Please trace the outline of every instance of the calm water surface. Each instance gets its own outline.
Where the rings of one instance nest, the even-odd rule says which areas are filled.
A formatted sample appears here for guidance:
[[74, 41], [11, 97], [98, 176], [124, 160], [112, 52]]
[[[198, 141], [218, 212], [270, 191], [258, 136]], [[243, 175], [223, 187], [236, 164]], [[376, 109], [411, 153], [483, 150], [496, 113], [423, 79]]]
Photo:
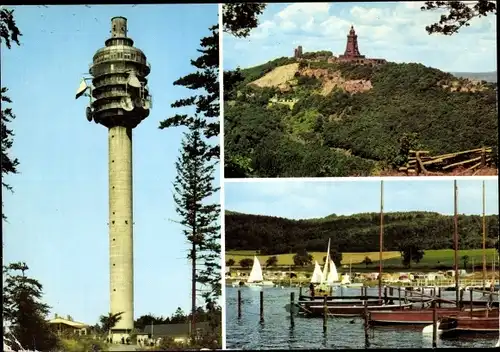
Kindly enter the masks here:
[[[290, 302], [290, 292], [295, 291], [298, 298], [298, 288], [264, 288], [264, 324], [259, 323], [259, 296], [260, 288], [245, 288], [241, 289], [242, 303], [242, 315], [239, 321], [237, 314], [237, 288], [226, 287], [226, 346], [230, 349], [305, 349], [365, 348], [365, 342], [363, 322], [363, 318], [332, 318], [328, 320], [327, 334], [323, 334], [322, 318], [310, 318], [296, 317], [294, 329], [290, 329], [290, 318], [284, 306]], [[404, 327], [393, 328], [389, 327], [376, 327], [370, 330], [370, 348], [432, 348], [432, 335], [422, 335], [422, 328]], [[499, 336], [483, 337], [437, 340], [438, 347], [486, 348], [494, 346]], [[343, 295], [360, 295], [360, 289], [343, 289]], [[443, 292], [443, 298], [454, 298], [455, 292]], [[378, 295], [378, 288], [368, 290], [368, 295]]]

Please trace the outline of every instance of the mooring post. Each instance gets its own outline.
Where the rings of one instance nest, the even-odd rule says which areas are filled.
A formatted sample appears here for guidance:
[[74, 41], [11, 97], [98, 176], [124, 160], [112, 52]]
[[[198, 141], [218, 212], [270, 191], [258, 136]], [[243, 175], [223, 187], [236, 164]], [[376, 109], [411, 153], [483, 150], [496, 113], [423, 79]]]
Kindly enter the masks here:
[[369, 322], [368, 303], [366, 299], [364, 302], [364, 315], [363, 313], [364, 319], [364, 323], [365, 341], [365, 348], [368, 348], [370, 344], [369, 343]]
[[237, 301], [238, 311], [238, 319], [242, 318], [241, 317], [241, 289], [238, 289], [237, 299], [238, 303]]
[[327, 321], [328, 311], [327, 300], [327, 296], [324, 296], [324, 302], [323, 326], [323, 333], [326, 333], [327, 331]]
[[294, 300], [295, 293], [293, 292], [291, 292], [290, 295], [290, 320], [291, 328], [294, 328], [294, 311], [295, 307]]
[[436, 348], [437, 346], [437, 342], [436, 344], [437, 338], [437, 315], [436, 304], [435, 300], [432, 301], [433, 317], [433, 321], [432, 340], [432, 348]]
[[262, 289], [260, 292], [260, 322], [263, 323], [264, 321], [264, 293]]
[[299, 300], [302, 299], [302, 287], [300, 284], [299, 289]]
[[442, 298], [441, 293], [441, 288], [439, 285], [438, 290], [438, 295], [439, 301], [438, 305], [439, 303], [439, 308], [441, 308], [441, 296]]
[[401, 299], [401, 287], [402, 286], [398, 287], [398, 297], [400, 308], [402, 304]]
[[463, 301], [464, 289], [458, 289], [460, 290], [459, 303], [459, 308], [462, 308], [463, 306]]
[[387, 286], [385, 286], [384, 289], [384, 304], [387, 304], [388, 300], [387, 293]]
[[329, 292], [329, 296], [333, 296], [333, 286], [330, 286]]
[[470, 317], [474, 316], [473, 315], [472, 310], [473, 312], [473, 291], [474, 290], [470, 289]]

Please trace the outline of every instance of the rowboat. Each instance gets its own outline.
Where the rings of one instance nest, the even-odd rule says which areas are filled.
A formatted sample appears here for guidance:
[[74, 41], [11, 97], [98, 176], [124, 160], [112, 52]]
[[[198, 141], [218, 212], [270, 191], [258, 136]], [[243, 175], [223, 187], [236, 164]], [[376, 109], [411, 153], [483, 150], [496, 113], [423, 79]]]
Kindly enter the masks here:
[[[370, 325], [428, 325], [433, 323], [433, 308], [426, 308], [424, 309], [416, 309], [401, 311], [388, 310], [376, 311], [369, 310], [369, 321]], [[498, 309], [489, 310], [488, 308], [483, 307], [473, 308], [472, 311], [468, 308], [460, 310], [459, 308], [453, 307], [444, 307], [442, 308], [436, 308], [437, 318], [439, 319], [450, 315], [480, 317], [490, 316], [495, 314], [498, 315]]]
[[498, 334], [499, 328], [499, 316], [495, 315], [490, 317], [474, 317], [458, 315], [451, 315], [449, 316], [445, 316], [441, 318], [440, 322], [441, 338], [454, 337], [458, 335], [469, 334]]

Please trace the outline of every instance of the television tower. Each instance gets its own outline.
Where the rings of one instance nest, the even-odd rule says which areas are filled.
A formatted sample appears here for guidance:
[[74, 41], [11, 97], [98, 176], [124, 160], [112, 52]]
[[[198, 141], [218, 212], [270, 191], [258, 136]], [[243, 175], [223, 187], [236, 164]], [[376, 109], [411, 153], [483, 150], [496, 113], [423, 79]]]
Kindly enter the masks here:
[[[93, 57], [93, 62], [90, 66], [89, 72], [92, 77], [83, 79], [77, 93], [76, 98], [85, 95], [90, 98], [90, 106], [86, 108], [87, 119], [108, 128], [109, 186], [109, 225], [110, 309], [111, 314], [122, 313], [121, 318], [111, 331], [112, 341], [120, 341], [122, 337], [127, 338], [134, 327], [133, 262], [133, 206], [132, 161], [132, 130], [149, 115], [152, 104], [146, 77], [151, 71], [144, 52], [133, 46], [133, 40], [127, 36], [127, 18], [114, 16], [111, 20], [111, 37], [105, 41], [105, 47], [97, 50]], [[92, 85], [86, 85], [91, 79]], [[90, 94], [85, 94], [88, 89]]]

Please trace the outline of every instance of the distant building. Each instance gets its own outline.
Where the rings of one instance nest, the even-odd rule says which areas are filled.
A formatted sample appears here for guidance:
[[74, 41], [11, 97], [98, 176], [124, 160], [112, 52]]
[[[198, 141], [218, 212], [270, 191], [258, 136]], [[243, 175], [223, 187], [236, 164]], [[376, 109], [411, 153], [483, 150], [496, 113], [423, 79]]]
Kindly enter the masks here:
[[[147, 325], [142, 332], [137, 334], [138, 345], [148, 345], [152, 342], [155, 346], [159, 344], [165, 339], [172, 340], [176, 343], [181, 344], [188, 343], [191, 335], [191, 327], [190, 323], [181, 323], [177, 324], [169, 324]], [[208, 322], [200, 322], [196, 324], [197, 334], [201, 334], [205, 331], [209, 331], [210, 327]], [[144, 342], [142, 344], [138, 341]]]
[[48, 321], [49, 325], [57, 332], [55, 333], [60, 334], [67, 333], [79, 335], [88, 335], [89, 325], [79, 322], [74, 321], [69, 315], [65, 318], [58, 316], [56, 313], [54, 318]]

